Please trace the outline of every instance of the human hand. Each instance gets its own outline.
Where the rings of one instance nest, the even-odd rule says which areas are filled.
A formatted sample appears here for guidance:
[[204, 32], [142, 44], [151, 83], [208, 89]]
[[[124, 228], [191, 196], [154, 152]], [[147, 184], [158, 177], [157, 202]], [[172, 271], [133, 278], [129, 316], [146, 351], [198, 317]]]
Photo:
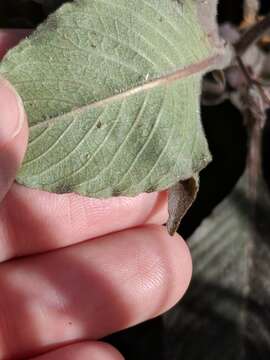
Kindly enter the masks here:
[[[13, 182], [27, 145], [27, 120], [20, 100], [9, 83], [0, 80], [0, 202], [0, 294], [0, 359], [30, 359], [51, 360], [55, 359], [70, 360], [117, 360], [123, 357], [111, 346], [97, 340], [107, 335], [159, 315], [175, 304], [185, 292], [191, 277], [191, 258], [185, 242], [177, 235], [171, 238], [162, 225], [167, 217], [167, 196], [165, 192], [161, 193], [142, 194], [134, 198], [116, 198], [104, 200], [91, 199], [73, 194], [57, 195], [26, 188]], [[0, 31], [0, 57], [26, 33], [22, 31]]]

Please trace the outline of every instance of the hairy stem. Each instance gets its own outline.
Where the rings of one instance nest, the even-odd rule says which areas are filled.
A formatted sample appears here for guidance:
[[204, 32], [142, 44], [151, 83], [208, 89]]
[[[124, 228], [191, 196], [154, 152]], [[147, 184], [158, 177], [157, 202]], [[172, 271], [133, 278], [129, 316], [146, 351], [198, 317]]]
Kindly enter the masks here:
[[258, 41], [266, 31], [270, 29], [270, 12], [266, 17], [255, 25], [243, 35], [239, 41], [235, 45], [235, 49], [238, 56], [242, 56], [247, 51], [249, 47]]
[[251, 19], [255, 20], [257, 16], [260, 9], [260, 1], [258, 0], [245, 0], [244, 3], [244, 19]]

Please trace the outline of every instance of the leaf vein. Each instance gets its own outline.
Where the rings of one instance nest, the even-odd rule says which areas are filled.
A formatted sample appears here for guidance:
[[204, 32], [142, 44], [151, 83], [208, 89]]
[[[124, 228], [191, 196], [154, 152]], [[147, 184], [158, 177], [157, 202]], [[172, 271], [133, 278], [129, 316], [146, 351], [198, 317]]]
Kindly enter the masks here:
[[79, 168], [67, 175], [66, 174], [62, 177], [57, 179], [57, 181], [50, 183], [43, 183], [43, 185], [53, 185], [57, 183], [63, 179], [68, 179], [73, 176], [76, 175], [80, 174], [81, 172], [89, 163], [96, 155], [100, 150], [106, 142], [112, 132], [118, 123], [121, 111], [123, 104], [124, 101], [120, 103], [120, 105], [119, 110], [115, 121], [113, 125], [108, 133], [101, 143], [97, 148], [90, 158], [88, 158], [86, 162]]

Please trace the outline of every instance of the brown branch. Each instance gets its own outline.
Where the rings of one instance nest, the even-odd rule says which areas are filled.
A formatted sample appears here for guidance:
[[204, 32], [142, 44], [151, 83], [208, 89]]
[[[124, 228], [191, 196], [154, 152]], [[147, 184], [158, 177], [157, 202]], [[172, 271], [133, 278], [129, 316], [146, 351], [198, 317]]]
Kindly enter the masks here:
[[252, 86], [252, 85], [256, 86], [260, 94], [262, 99], [267, 106], [270, 107], [270, 96], [269, 91], [264, 87], [269, 87], [269, 84], [265, 84], [259, 80], [252, 78], [252, 77], [249, 72], [240, 56], [236, 56], [236, 60], [244, 76], [248, 86]]
[[270, 29], [270, 12], [266, 17], [255, 25], [243, 35], [239, 41], [235, 44], [235, 49], [238, 56], [242, 56], [247, 51], [249, 47], [258, 41], [266, 31]]
[[248, 71], [244, 63], [243, 62], [242, 58], [240, 56], [236, 56], [236, 60], [238, 64], [240, 69], [241, 69], [242, 73], [243, 74], [248, 85], [252, 85], [253, 81], [253, 78], [252, 80], [251, 76]]
[[262, 141], [262, 134], [266, 119], [266, 115], [263, 102], [261, 98], [260, 94], [258, 94], [256, 88], [250, 88], [246, 94], [247, 108], [244, 112], [244, 116], [246, 124], [248, 131], [249, 138], [249, 142], [247, 158], [247, 167], [249, 175], [249, 194], [250, 198], [253, 202], [257, 202], [257, 189], [258, 181], [261, 175], [262, 167], [261, 151]]

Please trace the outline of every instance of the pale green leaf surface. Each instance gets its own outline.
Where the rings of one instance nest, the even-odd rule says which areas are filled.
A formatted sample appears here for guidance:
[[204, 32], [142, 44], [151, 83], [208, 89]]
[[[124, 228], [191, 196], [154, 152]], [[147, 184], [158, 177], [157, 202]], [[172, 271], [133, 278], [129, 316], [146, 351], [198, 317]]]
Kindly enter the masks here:
[[269, 238], [270, 234], [270, 201], [269, 192], [263, 180], [259, 178], [258, 195], [258, 200], [255, 204], [251, 199], [247, 184], [247, 173], [240, 180], [230, 196], [226, 198], [202, 224], [196, 231], [189, 241], [194, 264], [193, 280], [185, 298], [165, 317], [165, 324], [167, 331], [167, 350], [166, 359], [177, 360], [181, 358], [188, 360], [253, 360], [257, 359], [268, 360], [270, 352], [270, 246]]
[[214, 25], [215, 11], [210, 16], [207, 9], [216, 7], [216, 0], [211, 0], [211, 6], [192, 0], [185, 0], [182, 5], [176, 0], [78, 0], [73, 3], [66, 4], [50, 17], [36, 32], [14, 49], [10, 51], [0, 65], [0, 74], [10, 80], [23, 99], [30, 126], [30, 138], [28, 150], [21, 170], [17, 177], [18, 182], [28, 186], [54, 192], [73, 192], [95, 197], [106, 197], [114, 195], [134, 195], [141, 192], [165, 189], [182, 179], [187, 179], [200, 171], [211, 159], [200, 121], [199, 104], [201, 75], [208, 70], [216, 66], [222, 44], [218, 42], [214, 28], [207, 32], [203, 26], [202, 11], [210, 23]]

